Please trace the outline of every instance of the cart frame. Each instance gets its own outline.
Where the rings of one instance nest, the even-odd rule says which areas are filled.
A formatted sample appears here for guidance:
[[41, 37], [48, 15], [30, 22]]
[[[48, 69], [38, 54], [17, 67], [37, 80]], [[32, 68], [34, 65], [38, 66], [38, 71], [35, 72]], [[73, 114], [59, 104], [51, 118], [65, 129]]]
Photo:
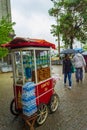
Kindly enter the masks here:
[[[5, 47], [10, 48], [11, 52], [13, 68], [13, 85], [14, 97], [10, 105], [10, 109], [12, 114], [15, 115], [19, 115], [21, 111], [22, 114], [22, 105], [21, 101], [22, 87], [26, 82], [25, 79], [24, 68], [23, 62], [24, 64], [23, 57], [23, 52], [33, 51], [33, 55], [34, 73], [36, 75], [32, 76], [36, 79], [34, 80], [36, 91], [35, 89], [36, 97], [37, 108], [38, 107], [36, 114], [37, 112], [37, 124], [42, 125], [45, 121], [47, 117], [49, 112], [48, 109], [49, 109], [51, 113], [55, 112], [57, 109], [59, 105], [59, 98], [54, 89], [55, 84], [55, 80], [52, 76], [52, 74], [51, 67], [52, 69], [51, 62], [51, 48], [55, 48], [55, 45], [44, 40], [33, 39], [15, 38], [9, 43], [5, 45]], [[48, 74], [47, 78], [38, 80], [38, 72], [37, 74], [38, 68], [37, 63], [36, 52], [38, 51], [46, 51], [47, 59], [46, 59], [48, 63], [47, 66], [48, 67], [47, 69], [49, 72], [49, 76]], [[17, 51], [20, 56], [20, 60], [18, 62], [20, 61], [21, 65], [21, 76], [18, 76], [16, 72], [16, 67], [17, 69], [16, 63], [17, 65], [16, 58]], [[17, 78], [22, 78], [22, 82], [20, 83], [17, 82]], [[47, 73], [47, 71], [45, 72], [44, 66], [43, 68], [42, 66], [44, 74], [45, 73]], [[30, 82], [29, 79], [27, 82]], [[24, 117], [23, 115], [22, 117]], [[46, 66], [45, 67], [46, 69]]]

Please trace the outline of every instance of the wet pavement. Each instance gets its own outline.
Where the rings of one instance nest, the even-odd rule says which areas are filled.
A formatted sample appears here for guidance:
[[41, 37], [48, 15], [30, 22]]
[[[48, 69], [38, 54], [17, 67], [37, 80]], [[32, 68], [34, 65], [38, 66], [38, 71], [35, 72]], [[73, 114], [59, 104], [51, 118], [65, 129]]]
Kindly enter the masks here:
[[[78, 85], [75, 80], [74, 74], [71, 76], [73, 77], [72, 79], [73, 81], [72, 90], [69, 90], [68, 88], [68, 84], [66, 88], [64, 88], [63, 81], [62, 69], [61, 66], [53, 66], [53, 68], [52, 72], [60, 75], [61, 79], [61, 80], [57, 82], [55, 89], [59, 96], [60, 100], [60, 104], [58, 109], [55, 113], [51, 114], [49, 114], [47, 119], [45, 123], [41, 126], [35, 128], [35, 130], [87, 130], [87, 73], [85, 73], [84, 79], [82, 83], [78, 83]], [[0, 75], [0, 130], [23, 130], [23, 124], [24, 124], [23, 120], [19, 117], [14, 117], [10, 112], [10, 103], [13, 98], [13, 86], [12, 88], [13, 82], [12, 78], [12, 73], [3, 73], [1, 74]]]

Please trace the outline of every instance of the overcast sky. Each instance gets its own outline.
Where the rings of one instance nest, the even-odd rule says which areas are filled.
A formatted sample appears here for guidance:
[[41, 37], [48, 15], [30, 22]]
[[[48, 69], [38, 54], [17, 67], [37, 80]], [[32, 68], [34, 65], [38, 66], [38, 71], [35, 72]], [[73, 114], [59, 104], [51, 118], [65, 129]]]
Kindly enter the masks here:
[[54, 24], [54, 20], [55, 21], [53, 17], [49, 16], [48, 11], [53, 5], [52, 1], [50, 0], [11, 0], [11, 5], [12, 17], [12, 21], [17, 23], [16, 24], [14, 27], [15, 32], [16, 36], [25, 37], [33, 38], [37, 38], [44, 39], [50, 42], [57, 44], [55, 41], [55, 38], [51, 35], [53, 34], [50, 34], [51, 25]]

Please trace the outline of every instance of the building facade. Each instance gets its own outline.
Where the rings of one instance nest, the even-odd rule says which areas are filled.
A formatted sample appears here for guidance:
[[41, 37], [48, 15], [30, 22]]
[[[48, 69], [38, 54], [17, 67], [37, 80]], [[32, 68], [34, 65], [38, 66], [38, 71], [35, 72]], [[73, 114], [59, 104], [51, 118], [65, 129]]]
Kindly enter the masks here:
[[[9, 21], [11, 21], [11, 5], [10, 0], [0, 0], [0, 20], [4, 17], [5, 19], [7, 17], [7, 19]], [[11, 57], [9, 53], [6, 57], [2, 58], [0, 58], [0, 70], [1, 72], [1, 68], [2, 70], [4, 65], [4, 69], [8, 68], [8, 65], [11, 64]], [[10, 17], [8, 17], [7, 16], [8, 16]]]
[[0, 0], [0, 18], [1, 20], [3, 16], [4, 17], [9, 16], [8, 20], [11, 21], [11, 7], [10, 0]]

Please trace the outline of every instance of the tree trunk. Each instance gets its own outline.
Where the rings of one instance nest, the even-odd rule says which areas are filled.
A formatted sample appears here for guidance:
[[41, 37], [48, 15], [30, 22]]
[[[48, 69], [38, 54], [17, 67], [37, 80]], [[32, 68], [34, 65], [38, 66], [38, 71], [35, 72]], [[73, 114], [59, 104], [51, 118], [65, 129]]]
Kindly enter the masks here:
[[71, 38], [70, 49], [73, 49], [73, 36], [72, 37], [71, 35], [70, 40]]

